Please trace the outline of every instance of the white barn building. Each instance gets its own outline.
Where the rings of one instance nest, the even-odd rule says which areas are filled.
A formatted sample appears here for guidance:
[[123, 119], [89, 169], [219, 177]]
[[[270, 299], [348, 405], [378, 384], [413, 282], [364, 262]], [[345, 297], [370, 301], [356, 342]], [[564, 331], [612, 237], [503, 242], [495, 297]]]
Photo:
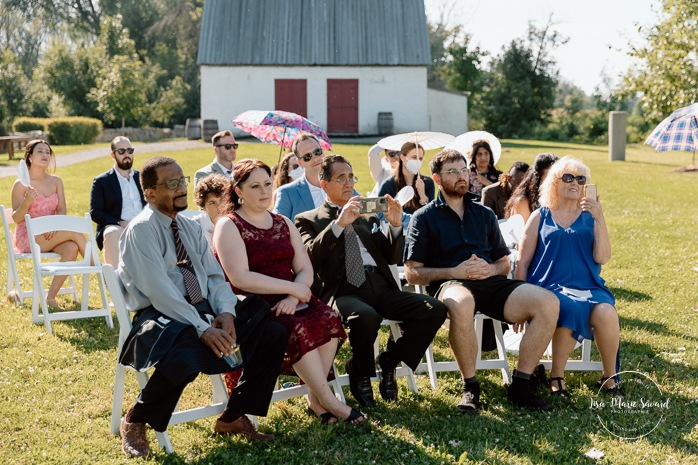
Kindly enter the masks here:
[[198, 56], [201, 73], [201, 118], [216, 120], [221, 129], [232, 129], [232, 117], [246, 110], [285, 110], [300, 114], [323, 127], [331, 135], [379, 135], [379, 118], [382, 131], [392, 122], [391, 133], [430, 129], [457, 134], [467, 131], [467, 96], [427, 89], [427, 66], [431, 62], [423, 0], [206, 0], [204, 10]]

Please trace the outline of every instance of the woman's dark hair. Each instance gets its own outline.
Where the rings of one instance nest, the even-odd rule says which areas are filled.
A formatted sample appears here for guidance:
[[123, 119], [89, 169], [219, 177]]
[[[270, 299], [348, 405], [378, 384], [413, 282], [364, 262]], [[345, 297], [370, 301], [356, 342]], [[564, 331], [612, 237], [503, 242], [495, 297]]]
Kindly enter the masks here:
[[484, 140], [480, 140], [473, 143], [471, 155], [471, 160], [469, 166], [471, 171], [476, 169], [476, 155], [480, 148], [484, 148], [489, 153], [489, 157], [488, 168], [487, 174], [494, 178], [498, 177], [502, 173], [494, 167], [494, 158], [492, 149], [488, 142]]
[[278, 166], [276, 173], [273, 177], [273, 190], [277, 189], [281, 186], [286, 184], [292, 181], [292, 180], [288, 174], [290, 162], [291, 158], [298, 157], [292, 152], [285, 155]]
[[257, 169], [262, 169], [270, 176], [272, 171], [265, 163], [257, 159], [244, 159], [235, 164], [231, 181], [227, 187], [224, 201], [221, 207], [221, 215], [226, 215], [231, 213], [241, 206], [239, 202], [240, 198], [234, 189], [245, 183], [252, 173]]
[[535, 209], [535, 205], [538, 200], [542, 176], [559, 158], [559, 157], [552, 153], [540, 153], [535, 157], [532, 169], [529, 169], [525, 177], [521, 183], [512, 194], [505, 207], [505, 215], [510, 217], [511, 211], [516, 203], [523, 199], [527, 200], [531, 212]]
[[[394, 176], [395, 181], [396, 193], [406, 186], [407, 182], [403, 173], [403, 165], [402, 156], [406, 156], [409, 152], [418, 147], [414, 142], [406, 142], [401, 147], [398, 158], [399, 163]], [[414, 196], [408, 204], [404, 205], [415, 210], [421, 208], [421, 199], [416, 189], [414, 191]], [[412, 180], [411, 186], [414, 188], [417, 178], [416, 174]], [[424, 149], [420, 146], [418, 149], [424, 153]], [[420, 175], [421, 179], [426, 179], [426, 177]], [[424, 199], [428, 201], [431, 199]]]
[[49, 149], [51, 161], [49, 166], [55, 170], [55, 154], [50, 145], [47, 141], [40, 139], [34, 139], [27, 143], [25, 147], [24, 159], [28, 169], [31, 167], [31, 161], [29, 157], [33, 154], [33, 152], [37, 145], [42, 144], [42, 143], [47, 145]]
[[194, 201], [197, 206], [203, 209], [209, 196], [212, 195], [222, 197], [224, 194], [229, 182], [225, 176], [221, 174], [213, 173], [201, 179], [196, 185], [194, 192]]

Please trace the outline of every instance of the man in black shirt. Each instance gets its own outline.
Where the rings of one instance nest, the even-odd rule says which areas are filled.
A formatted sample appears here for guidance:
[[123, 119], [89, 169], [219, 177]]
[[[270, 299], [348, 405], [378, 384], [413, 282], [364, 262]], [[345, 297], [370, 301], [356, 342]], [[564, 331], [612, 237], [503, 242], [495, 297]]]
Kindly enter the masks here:
[[476, 375], [477, 342], [473, 323], [474, 313], [478, 311], [495, 319], [521, 325], [528, 321], [527, 329], [520, 345], [518, 369], [507, 393], [509, 399], [515, 404], [532, 409], [545, 410], [549, 407], [536, 393], [530, 380], [531, 375], [553, 335], [558, 317], [559, 305], [557, 298], [546, 290], [520, 281], [507, 279], [510, 267], [508, 258], [509, 250], [501, 236], [496, 217], [491, 210], [469, 200], [466, 196], [468, 189], [468, 170], [465, 157], [455, 150], [444, 150], [435, 156], [430, 165], [432, 175], [439, 188], [438, 198], [414, 214], [406, 239], [404, 261], [407, 280], [413, 284], [428, 285], [428, 292], [446, 304], [450, 320], [449, 340], [463, 378], [463, 395], [458, 407], [463, 413], [476, 413], [479, 408], [480, 390]]

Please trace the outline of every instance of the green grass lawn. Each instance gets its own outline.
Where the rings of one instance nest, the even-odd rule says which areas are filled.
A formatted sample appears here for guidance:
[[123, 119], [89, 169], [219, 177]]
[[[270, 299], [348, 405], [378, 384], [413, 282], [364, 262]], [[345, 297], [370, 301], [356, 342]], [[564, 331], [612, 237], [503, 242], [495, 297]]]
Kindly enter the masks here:
[[[690, 153], [657, 154], [645, 146], [629, 146], [625, 162], [608, 162], [607, 147], [525, 141], [505, 141], [499, 169], [506, 169], [516, 160], [530, 161], [541, 151], [575, 155], [589, 165], [606, 213], [614, 255], [602, 273], [616, 297], [621, 326], [621, 369], [641, 371], [656, 380], [671, 403], [657, 429], [640, 440], [621, 440], [603, 430], [590, 406], [600, 372], [578, 372], [566, 375], [573, 401], [551, 400], [553, 411], [535, 414], [513, 407], [506, 400], [506, 389], [497, 371], [480, 372], [484, 409], [478, 417], [465, 417], [455, 412], [460, 383], [456, 373], [439, 373], [439, 390], [432, 391], [425, 376], [418, 376], [420, 394], [412, 394], [400, 379], [400, 399], [395, 406], [378, 401], [378, 407], [367, 410], [371, 425], [358, 428], [342, 424], [328, 427], [305, 415], [304, 398], [274, 404], [262, 425], [280, 437], [274, 444], [252, 444], [244, 440], [213, 437], [213, 418], [168, 428], [176, 454], [158, 453], [148, 461], [167, 463], [305, 464], [354, 463], [497, 463], [520, 464], [547, 463], [596, 463], [582, 454], [594, 447], [606, 454], [597, 463], [698, 464], [698, 312], [691, 307], [698, 305], [698, 273], [692, 269], [698, 262], [696, 201], [698, 197], [698, 173], [678, 173], [673, 170], [691, 162]], [[48, 335], [42, 326], [31, 325], [29, 307], [15, 307], [3, 302], [0, 313], [0, 452], [4, 463], [123, 463], [132, 461], [121, 453], [119, 437], [108, 435], [118, 331], [106, 329], [103, 318], [53, 323], [54, 335]], [[109, 157], [59, 169], [65, 185], [69, 214], [82, 215], [89, 209], [89, 190], [93, 177], [111, 166]], [[336, 144], [334, 150], [350, 158], [359, 181], [357, 191], [365, 194], [373, 186], [366, 163], [366, 144]], [[213, 154], [209, 148], [169, 153], [193, 179], [195, 170], [211, 161]], [[279, 147], [244, 142], [238, 150], [238, 158], [255, 157], [274, 165]], [[209, 382], [202, 377], [183, 393], [182, 408], [205, 403]], [[451, 359], [446, 332], [442, 329], [435, 340], [436, 359]], [[128, 376], [125, 404], [132, 404], [138, 391], [134, 376]], [[13, 178], [0, 179], [1, 202], [7, 206]], [[349, 351], [345, 346], [337, 358], [341, 372]], [[23, 265], [24, 285], [30, 288], [30, 268]], [[136, 153], [136, 168], [145, 160]], [[6, 279], [4, 266], [0, 271], [2, 283]], [[517, 357], [510, 355], [512, 369]], [[148, 433], [154, 446], [155, 435]]]

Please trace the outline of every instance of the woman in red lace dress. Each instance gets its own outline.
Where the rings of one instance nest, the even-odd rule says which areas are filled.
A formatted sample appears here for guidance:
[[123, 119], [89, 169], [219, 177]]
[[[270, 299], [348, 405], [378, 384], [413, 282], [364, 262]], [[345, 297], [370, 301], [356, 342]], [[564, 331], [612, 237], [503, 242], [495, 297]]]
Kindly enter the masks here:
[[247, 159], [235, 164], [232, 181], [226, 193], [220, 216], [213, 235], [214, 253], [220, 262], [236, 294], [258, 294], [270, 303], [274, 314], [289, 330], [290, 336], [282, 369], [284, 373], [295, 373], [309, 386], [308, 406], [326, 423], [334, 423], [339, 418], [355, 424], [363, 423], [367, 417], [338, 400], [330, 390], [327, 380], [338, 347], [346, 337], [340, 320], [333, 310], [312, 295], [310, 289], [314, 277], [311, 263], [304, 248], [300, 235], [288, 218], [267, 211], [272, 195], [272, 184], [269, 167], [260, 161]]

